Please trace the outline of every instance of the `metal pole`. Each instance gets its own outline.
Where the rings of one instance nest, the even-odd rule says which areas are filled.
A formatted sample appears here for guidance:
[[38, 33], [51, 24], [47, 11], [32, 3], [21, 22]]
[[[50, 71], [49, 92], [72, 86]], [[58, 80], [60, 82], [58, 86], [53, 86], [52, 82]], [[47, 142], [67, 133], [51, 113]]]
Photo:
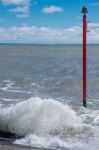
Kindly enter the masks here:
[[83, 15], [84, 13], [83, 18], [83, 106], [86, 107], [87, 107], [87, 45], [86, 40], [87, 26], [87, 20], [86, 13], [88, 12], [86, 7], [83, 7], [82, 10]]

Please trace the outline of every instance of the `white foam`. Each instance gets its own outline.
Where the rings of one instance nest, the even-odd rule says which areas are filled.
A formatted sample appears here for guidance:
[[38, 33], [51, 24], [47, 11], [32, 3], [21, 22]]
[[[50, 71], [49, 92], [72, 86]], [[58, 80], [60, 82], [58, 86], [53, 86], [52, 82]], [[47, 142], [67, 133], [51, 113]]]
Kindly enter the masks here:
[[0, 97], [0, 99], [6, 102], [13, 102], [18, 101], [22, 101], [24, 99], [11, 99]]
[[33, 83], [30, 85], [35, 86], [37, 85], [37, 83]]
[[[32, 94], [32, 92], [28, 91], [18, 90], [13, 89], [9, 89], [9, 87], [7, 86], [5, 87], [0, 87], [0, 90], [5, 91], [17, 93], [23, 93]], [[17, 89], [17, 87], [15, 88]]]
[[[90, 143], [90, 139], [93, 138], [96, 132], [96, 128], [91, 125], [82, 123], [84, 122], [83, 117], [77, 116], [77, 114], [72, 109], [72, 108], [59, 102], [52, 99], [43, 99], [43, 100], [37, 97], [35, 97], [29, 99], [25, 101], [20, 102], [8, 108], [2, 108], [0, 111], [0, 130], [10, 131], [19, 134], [26, 135], [26, 137], [20, 140], [18, 140], [14, 143], [21, 144], [30, 145], [34, 146], [49, 147], [57, 148], [58, 147], [64, 148], [68, 147], [74, 150], [73, 148], [77, 149], [78, 145], [79, 142], [80, 144], [81, 149], [84, 142], [84, 146], [87, 147], [91, 147], [89, 146], [91, 145], [86, 142]], [[88, 111], [83, 113], [86, 117], [86, 113], [88, 116]]]
[[65, 149], [64, 150], [66, 149], [71, 150], [89, 150], [87, 149], [94, 150], [98, 150], [99, 146], [99, 145], [95, 145], [97, 144], [92, 141], [91, 140], [89, 144], [88, 140], [85, 144], [82, 140], [81, 142], [80, 139], [78, 141], [74, 141], [70, 140], [71, 141], [66, 141], [62, 140], [57, 137], [47, 136], [43, 137], [45, 136], [30, 135], [20, 140], [17, 140], [13, 143], [18, 144], [29, 145], [37, 147], [50, 148], [63, 149], [61, 150]]
[[19, 93], [23, 93], [32, 94], [32, 92], [30, 91], [21, 90], [21, 87], [14, 86], [15, 84], [15, 82], [9, 80], [5, 80], [3, 81], [7, 84], [5, 86], [1, 87], [0, 86], [0, 90], [8, 92]]
[[27, 91], [15, 90], [10, 90], [12, 89], [8, 90], [5, 91], [8, 91], [16, 93], [24, 93], [31, 94], [33, 92]]
[[2, 87], [0, 87], [0, 90], [7, 91], [8, 89], [12, 88], [12, 87], [15, 83], [12, 81], [8, 80], [4, 80], [4, 81], [6, 84], [6, 86]]
[[15, 81], [7, 80], [2, 80], [6, 83], [11, 83]]
[[81, 117], [84, 123], [90, 124], [96, 127], [97, 126], [99, 126], [99, 110], [93, 110], [81, 108], [79, 111], [81, 113], [80, 117]]
[[[3, 129], [6, 130], [8, 130], [14, 132], [24, 134], [22, 133], [27, 134], [33, 132], [50, 132], [50, 131], [58, 128], [62, 128], [66, 126], [75, 125], [76, 125], [77, 122], [80, 123], [80, 119], [77, 117], [75, 112], [68, 106], [62, 104], [58, 102], [51, 99], [47, 100], [48, 99], [42, 100], [41, 99], [36, 97], [37, 98], [32, 98], [26, 101], [21, 102], [7, 109], [2, 109], [0, 112], [0, 123], [1, 123], [0, 127], [1, 129], [3, 123]], [[4, 120], [5, 122], [4, 124], [3, 122]], [[3, 117], [3, 121], [2, 119]], [[6, 128], [7, 125], [7, 129]], [[5, 127], [4, 125], [5, 124]]]

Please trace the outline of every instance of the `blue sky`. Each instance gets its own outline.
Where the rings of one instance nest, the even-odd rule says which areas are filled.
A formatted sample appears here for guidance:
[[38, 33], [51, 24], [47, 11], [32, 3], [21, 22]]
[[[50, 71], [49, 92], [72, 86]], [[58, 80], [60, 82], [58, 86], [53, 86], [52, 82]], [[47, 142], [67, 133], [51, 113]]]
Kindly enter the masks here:
[[[82, 29], [81, 27], [82, 21], [81, 7], [86, 5], [88, 8], [89, 13], [88, 14], [88, 21], [89, 21], [93, 22], [89, 24], [89, 29], [93, 31], [89, 33], [88, 38], [89, 43], [98, 43], [99, 35], [98, 37], [99, 31], [99, 0], [0, 0], [0, 42], [16, 43], [70, 43], [81, 43], [81, 39]], [[26, 35], [27, 39], [24, 39]]]

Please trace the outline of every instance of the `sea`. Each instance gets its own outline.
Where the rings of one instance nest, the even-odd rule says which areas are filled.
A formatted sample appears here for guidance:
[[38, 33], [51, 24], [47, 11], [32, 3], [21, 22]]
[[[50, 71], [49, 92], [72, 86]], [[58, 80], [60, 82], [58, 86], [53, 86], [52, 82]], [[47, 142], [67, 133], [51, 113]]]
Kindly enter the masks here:
[[87, 108], [82, 107], [82, 45], [50, 45], [22, 44], [0, 44], [0, 131], [6, 131], [14, 133], [18, 135], [25, 135], [20, 139], [16, 139], [13, 144], [18, 144], [31, 146], [45, 148], [49, 148], [63, 150], [98, 150], [99, 148], [99, 45], [88, 45], [87, 48]]

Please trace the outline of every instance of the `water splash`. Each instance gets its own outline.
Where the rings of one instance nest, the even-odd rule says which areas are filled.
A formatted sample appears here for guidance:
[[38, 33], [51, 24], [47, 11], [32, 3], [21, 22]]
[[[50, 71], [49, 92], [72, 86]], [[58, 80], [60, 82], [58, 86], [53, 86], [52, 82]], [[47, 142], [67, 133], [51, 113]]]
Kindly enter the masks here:
[[88, 116], [89, 110], [79, 109], [79, 113], [83, 112], [83, 115], [77, 115], [75, 111], [70, 107], [67, 105], [65, 105], [60, 102], [56, 101], [53, 99], [42, 99], [37, 97], [33, 97], [25, 101], [20, 102], [8, 108], [2, 108], [0, 111], [0, 130], [8, 131], [16, 133], [16, 134], [25, 135], [25, 138], [16, 141], [15, 143], [28, 145], [44, 147], [61, 148], [77, 149], [78, 146], [82, 150], [82, 147], [90, 147], [91, 142], [90, 142], [93, 138], [94, 140], [93, 141], [97, 143], [94, 145], [97, 145], [98, 133], [96, 137], [97, 130], [96, 125], [92, 125], [95, 121], [95, 117], [93, 120], [90, 126], [84, 119]]

